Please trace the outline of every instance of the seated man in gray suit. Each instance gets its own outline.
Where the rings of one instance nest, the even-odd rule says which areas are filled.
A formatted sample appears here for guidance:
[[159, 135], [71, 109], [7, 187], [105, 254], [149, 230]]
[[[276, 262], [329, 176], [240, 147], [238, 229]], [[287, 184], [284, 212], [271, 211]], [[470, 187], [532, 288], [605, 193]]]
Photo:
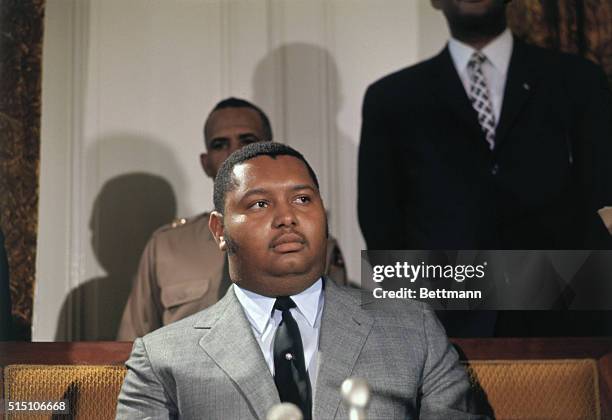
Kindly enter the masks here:
[[422, 304], [410, 301], [399, 304], [389, 302], [373, 307], [361, 300], [359, 291], [343, 288], [323, 278], [326, 251], [327, 221], [316, 175], [300, 153], [281, 143], [263, 142], [248, 145], [232, 154], [223, 164], [215, 180], [214, 191], [215, 210], [210, 217], [209, 227], [220, 249], [228, 253], [230, 278], [233, 284], [223, 299], [211, 307], [136, 340], [127, 366], [128, 370], [118, 401], [117, 418], [264, 419], [269, 409], [279, 402], [291, 402], [300, 407], [305, 419], [348, 419], [347, 409], [341, 404], [340, 385], [348, 377], [365, 377], [371, 388], [370, 418], [380, 419], [433, 418], [473, 418], [468, 378], [434, 313]]

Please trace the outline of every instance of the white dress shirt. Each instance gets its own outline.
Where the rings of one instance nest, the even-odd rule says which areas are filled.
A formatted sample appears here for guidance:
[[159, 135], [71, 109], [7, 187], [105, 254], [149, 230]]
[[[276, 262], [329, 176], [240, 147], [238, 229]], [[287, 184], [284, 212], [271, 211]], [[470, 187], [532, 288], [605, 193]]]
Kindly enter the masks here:
[[[305, 362], [314, 395], [317, 373], [318, 351], [321, 319], [324, 303], [324, 294], [322, 290], [323, 282], [321, 278], [311, 286], [302, 292], [291, 297], [297, 307], [289, 309], [299, 328], [303, 345]], [[234, 291], [237, 298], [242, 306], [271, 373], [274, 375], [274, 362], [273, 347], [275, 333], [282, 319], [282, 311], [272, 310], [276, 299], [260, 295], [239, 287], [235, 283]]]
[[[489, 90], [489, 95], [492, 103], [495, 116], [495, 123], [498, 124], [500, 118], [508, 69], [513, 47], [513, 39], [511, 30], [507, 29], [480, 50], [488, 59], [483, 63], [482, 68]], [[476, 50], [472, 47], [452, 37], [448, 43], [449, 52], [453, 61], [456, 70], [462, 82], [467, 94], [470, 90], [471, 81], [468, 74], [467, 66], [472, 55]]]

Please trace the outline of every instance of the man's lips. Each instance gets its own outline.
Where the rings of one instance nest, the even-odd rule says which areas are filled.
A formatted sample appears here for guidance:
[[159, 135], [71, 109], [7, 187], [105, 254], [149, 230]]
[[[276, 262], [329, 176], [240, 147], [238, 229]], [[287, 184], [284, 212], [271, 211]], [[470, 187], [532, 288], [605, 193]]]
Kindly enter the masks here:
[[304, 237], [302, 235], [295, 233], [285, 233], [276, 237], [270, 244], [270, 248], [276, 252], [283, 253], [300, 251], [304, 246], [306, 242]]

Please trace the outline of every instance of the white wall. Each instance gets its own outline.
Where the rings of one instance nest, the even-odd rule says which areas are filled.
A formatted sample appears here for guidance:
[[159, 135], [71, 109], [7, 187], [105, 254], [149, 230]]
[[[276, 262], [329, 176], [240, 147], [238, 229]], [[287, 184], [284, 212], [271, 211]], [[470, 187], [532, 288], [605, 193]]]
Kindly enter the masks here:
[[140, 251], [151, 230], [177, 216], [190, 216], [211, 207], [212, 185], [199, 168], [198, 155], [203, 149], [202, 123], [214, 103], [229, 95], [247, 98], [262, 106], [272, 120], [276, 140], [284, 141], [303, 152], [319, 175], [330, 216], [330, 228], [341, 244], [352, 280], [359, 281], [360, 251], [364, 246], [356, 218], [356, 164], [359, 139], [361, 103], [366, 86], [383, 75], [436, 53], [442, 46], [448, 34], [442, 17], [431, 9], [426, 0], [47, 0], [43, 74], [43, 105], [39, 235], [33, 336], [35, 340], [74, 339], [112, 339]]

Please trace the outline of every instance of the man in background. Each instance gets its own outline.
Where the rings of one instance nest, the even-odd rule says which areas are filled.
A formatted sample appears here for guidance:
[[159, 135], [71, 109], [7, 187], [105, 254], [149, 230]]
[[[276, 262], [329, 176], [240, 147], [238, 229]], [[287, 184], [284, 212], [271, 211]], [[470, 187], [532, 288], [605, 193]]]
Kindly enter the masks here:
[[[611, 238], [597, 211], [612, 202], [612, 131], [610, 94], [604, 73], [594, 64], [579, 57], [530, 46], [513, 37], [506, 25], [506, 0], [461, 1], [455, 0], [432, 0], [432, 6], [444, 13], [451, 33], [451, 39], [441, 53], [430, 59], [382, 78], [370, 86], [365, 94], [359, 161], [358, 211], [361, 228], [369, 249], [436, 249], [459, 250], [497, 249], [608, 249], [611, 245]], [[578, 323], [573, 327], [556, 313], [546, 314], [552, 322], [519, 322], [505, 332], [495, 331], [496, 313], [447, 313], [443, 321], [450, 336], [529, 335], [600, 335], [602, 322]], [[377, 217], [382, 211], [388, 218]]]
[[[225, 293], [230, 284], [224, 252], [219, 251], [208, 228], [209, 212], [188, 219], [179, 219], [155, 232], [145, 248], [133, 286], [119, 328], [117, 339], [121, 341], [130, 341], [160, 327], [195, 313], [217, 302]], [[259, 107], [243, 99], [229, 98], [218, 103], [209, 114], [204, 126], [205, 153], [200, 156], [201, 165], [207, 176], [214, 180], [221, 165], [230, 154], [248, 144], [264, 141], [272, 141], [273, 135], [269, 119]], [[326, 274], [340, 284], [346, 284], [347, 280], [341, 251], [336, 241], [332, 237], [328, 242], [326, 258]]]

